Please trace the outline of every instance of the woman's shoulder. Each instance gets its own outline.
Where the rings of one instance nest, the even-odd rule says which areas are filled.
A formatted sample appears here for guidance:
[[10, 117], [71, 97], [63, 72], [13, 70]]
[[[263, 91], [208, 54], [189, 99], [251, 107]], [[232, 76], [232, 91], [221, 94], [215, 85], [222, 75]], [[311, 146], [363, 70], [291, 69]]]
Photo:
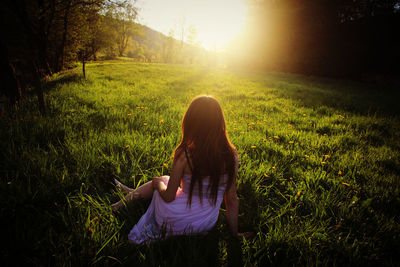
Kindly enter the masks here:
[[239, 159], [239, 155], [237, 151], [238, 150], [233, 150], [234, 157], [237, 162]]
[[235, 166], [236, 165], [238, 165], [239, 159], [239, 154], [237, 150], [235, 149], [237, 148], [232, 148], [232, 153], [234, 157]]
[[173, 157], [173, 161], [176, 163], [185, 164], [187, 160], [186, 159], [184, 149], [179, 148], [177, 149], [176, 149]]
[[240, 157], [239, 156], [238, 150], [237, 150], [235, 146], [231, 144], [225, 151], [230, 154], [233, 154], [235, 157], [236, 158]]
[[173, 161], [174, 162], [173, 165], [178, 166], [183, 169], [183, 172], [186, 173], [190, 173], [191, 175], [191, 168], [190, 168], [188, 163], [188, 159], [183, 148], [179, 148], [175, 150]]

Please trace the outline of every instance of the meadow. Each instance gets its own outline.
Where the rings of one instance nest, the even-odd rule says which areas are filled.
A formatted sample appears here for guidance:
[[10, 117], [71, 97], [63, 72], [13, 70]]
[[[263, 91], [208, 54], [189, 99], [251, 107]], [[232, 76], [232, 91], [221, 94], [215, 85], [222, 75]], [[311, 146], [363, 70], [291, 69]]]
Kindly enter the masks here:
[[[281, 73], [259, 73], [174, 65], [137, 63], [125, 60], [90, 62], [87, 66], [87, 79], [83, 79], [79, 68], [54, 75], [45, 85], [48, 115], [40, 116], [35, 95], [27, 96], [22, 104], [3, 113], [0, 120], [0, 152], [1, 250], [1, 261], [7, 265], [90, 265], [181, 266], [240, 265], [253, 266], [276, 265], [399, 265], [400, 231], [399, 217], [400, 203], [400, 123], [399, 91], [353, 82]], [[241, 241], [232, 240], [228, 234], [223, 205], [216, 228], [205, 236], [177, 237], [138, 247], [127, 242], [127, 234], [147, 208], [149, 201], [134, 201], [118, 214], [111, 211], [110, 204], [122, 197], [110, 182], [114, 176], [131, 187], [137, 187], [154, 177], [170, 173], [171, 154], [181, 138], [181, 119], [191, 99], [200, 94], [211, 94], [219, 100], [224, 110], [230, 141], [239, 149], [240, 161], [237, 188], [240, 203], [238, 231], [254, 233]]]

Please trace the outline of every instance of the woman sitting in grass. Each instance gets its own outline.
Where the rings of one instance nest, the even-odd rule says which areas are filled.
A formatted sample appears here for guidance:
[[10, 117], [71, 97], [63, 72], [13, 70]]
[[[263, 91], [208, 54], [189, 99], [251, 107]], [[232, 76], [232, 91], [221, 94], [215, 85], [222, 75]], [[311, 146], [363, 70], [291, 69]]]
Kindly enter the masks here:
[[[199, 96], [192, 101], [185, 114], [182, 124], [182, 141], [174, 151], [172, 168], [170, 176], [157, 177], [134, 190], [115, 180], [118, 188], [128, 193], [125, 198], [126, 202], [139, 198], [148, 199], [152, 198], [151, 204], [146, 212], [130, 232], [128, 237], [131, 242], [138, 244], [160, 237], [162, 232], [167, 235], [180, 235], [200, 233], [207, 233], [216, 223], [223, 197], [225, 199], [227, 220], [232, 235], [237, 236], [238, 199], [236, 192], [236, 181], [238, 166], [238, 153], [227, 137], [225, 122], [222, 110], [217, 100], [209, 96]], [[112, 204], [112, 210], [117, 210], [124, 205], [122, 201]]]

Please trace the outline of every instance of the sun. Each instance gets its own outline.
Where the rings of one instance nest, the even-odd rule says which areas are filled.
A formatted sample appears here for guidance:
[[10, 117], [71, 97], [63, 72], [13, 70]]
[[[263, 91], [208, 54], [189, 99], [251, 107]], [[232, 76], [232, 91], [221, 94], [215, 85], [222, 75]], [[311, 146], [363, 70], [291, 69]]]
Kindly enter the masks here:
[[245, 23], [246, 13], [246, 4], [242, 1], [232, 1], [227, 0], [223, 1], [210, 1], [210, 5], [208, 9], [204, 11], [205, 15], [201, 20], [197, 21], [199, 29], [199, 38], [206, 49], [218, 49], [216, 50], [224, 49], [243, 29]]
[[180, 39], [182, 34], [182, 30], [191, 26], [195, 27], [197, 33], [196, 40], [200, 45], [209, 50], [223, 50], [240, 32], [244, 26], [246, 18], [247, 6], [245, 0], [146, 0], [138, 1], [139, 9], [139, 16], [144, 24], [167, 35], [172, 30], [175, 34], [175, 39]]

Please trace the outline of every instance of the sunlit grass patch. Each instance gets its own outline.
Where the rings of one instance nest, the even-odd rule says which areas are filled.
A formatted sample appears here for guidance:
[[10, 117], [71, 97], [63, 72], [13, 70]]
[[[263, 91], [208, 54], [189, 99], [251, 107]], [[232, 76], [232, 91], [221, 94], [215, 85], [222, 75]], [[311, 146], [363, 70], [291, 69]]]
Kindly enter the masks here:
[[[231, 254], [242, 255], [243, 263], [252, 266], [268, 264], [285, 265], [323, 264], [328, 265], [394, 263], [400, 238], [398, 219], [400, 183], [400, 127], [398, 114], [385, 96], [366, 90], [359, 84], [286, 74], [249, 74], [175, 65], [136, 63], [116, 60], [87, 64], [87, 80], [82, 79], [77, 70], [55, 75], [47, 86], [46, 96], [49, 115], [44, 118], [39, 115], [34, 97], [28, 98], [20, 107], [1, 119], [0, 135], [3, 141], [0, 146], [1, 183], [2, 219], [6, 224], [4, 238], [10, 247], [2, 253], [8, 260], [23, 248], [27, 255], [19, 261], [52, 265], [79, 264], [183, 265], [205, 262], [202, 256], [207, 255], [208, 262], [226, 265]], [[222, 212], [215, 232], [204, 238], [177, 238], [139, 248], [127, 243], [126, 235], [146, 209], [147, 202], [134, 202], [118, 215], [112, 214], [108, 204], [121, 198], [109, 181], [114, 176], [134, 188], [155, 177], [169, 173], [171, 165], [171, 153], [180, 140], [182, 117], [191, 99], [200, 94], [212, 94], [221, 102], [226, 119], [229, 137], [240, 153], [238, 192], [240, 202], [239, 231], [252, 231], [254, 235], [232, 250], [226, 231]], [[171, 248], [176, 248], [179, 252], [171, 258]]]

